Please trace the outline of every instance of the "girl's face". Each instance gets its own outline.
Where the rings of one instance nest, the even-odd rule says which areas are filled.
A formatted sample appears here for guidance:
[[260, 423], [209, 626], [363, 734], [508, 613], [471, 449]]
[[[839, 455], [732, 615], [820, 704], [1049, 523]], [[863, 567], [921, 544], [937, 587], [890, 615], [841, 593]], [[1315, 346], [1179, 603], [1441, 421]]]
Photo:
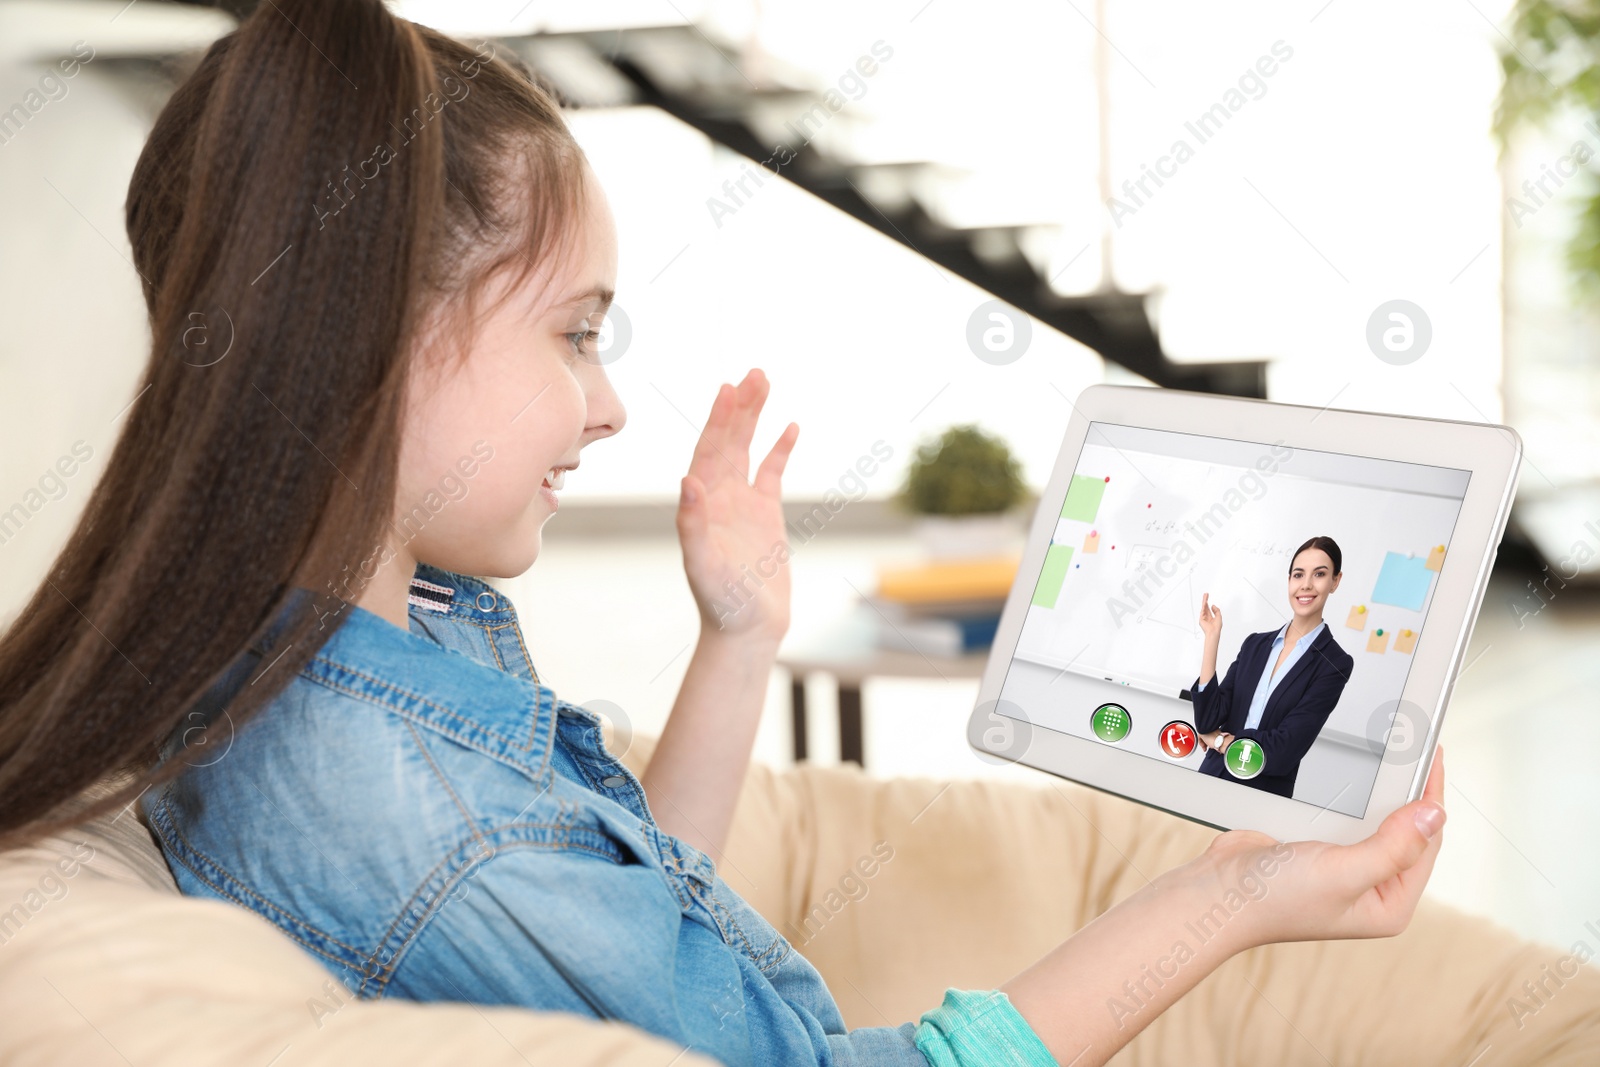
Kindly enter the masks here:
[[1299, 553], [1292, 562], [1288, 579], [1288, 593], [1291, 606], [1296, 616], [1302, 620], [1319, 619], [1328, 597], [1338, 586], [1343, 575], [1334, 575], [1332, 560], [1326, 552], [1320, 549], [1308, 548]]
[[[550, 482], [559, 487], [587, 444], [619, 432], [626, 414], [595, 352], [595, 339], [615, 286], [617, 259], [615, 227], [610, 208], [586, 162], [587, 208], [574, 251], [558, 274], [537, 270], [483, 322], [470, 353], [458, 369], [434, 368], [427, 351], [420, 352], [402, 444], [394, 537], [412, 559], [455, 572], [485, 577], [513, 577], [525, 572], [539, 554], [542, 525], [557, 509]], [[489, 301], [502, 296], [508, 281], [495, 278]]]

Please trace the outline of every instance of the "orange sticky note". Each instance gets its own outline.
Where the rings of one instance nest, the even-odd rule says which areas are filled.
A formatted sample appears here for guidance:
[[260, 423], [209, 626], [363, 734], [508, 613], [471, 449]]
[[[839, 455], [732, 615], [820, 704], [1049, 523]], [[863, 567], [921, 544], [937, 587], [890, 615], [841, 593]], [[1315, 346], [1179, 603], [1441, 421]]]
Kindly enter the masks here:
[[1436, 572], [1441, 570], [1446, 549], [1444, 545], [1438, 545], [1430, 551], [1425, 564], [1425, 568]]
[[1363, 605], [1356, 605], [1351, 608], [1346, 621], [1346, 627], [1358, 630], [1364, 630], [1367, 618], [1367, 608]]
[[1402, 629], [1397, 634], [1394, 646], [1394, 650], [1398, 653], [1411, 654], [1414, 650], [1418, 635], [1415, 631], [1408, 629]]
[[1097, 531], [1091, 531], [1084, 539], [1082, 550], [1082, 554], [1093, 554], [1098, 552], [1100, 538]]
[[1388, 637], [1388, 632], [1381, 628], [1376, 628], [1369, 637], [1366, 648], [1370, 652], [1383, 653], [1387, 651]]

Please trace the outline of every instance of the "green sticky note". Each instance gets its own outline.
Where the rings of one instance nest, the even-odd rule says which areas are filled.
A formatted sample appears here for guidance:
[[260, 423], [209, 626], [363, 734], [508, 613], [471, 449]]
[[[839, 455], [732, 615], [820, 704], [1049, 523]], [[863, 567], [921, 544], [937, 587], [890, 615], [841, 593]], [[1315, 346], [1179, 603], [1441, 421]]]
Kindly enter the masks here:
[[1081, 475], [1073, 475], [1061, 512], [1063, 518], [1093, 523], [1101, 502], [1106, 484], [1103, 478]]
[[1047, 550], [1046, 556], [1032, 600], [1032, 605], [1054, 609], [1073, 554], [1073, 547], [1066, 545], [1052, 544]]

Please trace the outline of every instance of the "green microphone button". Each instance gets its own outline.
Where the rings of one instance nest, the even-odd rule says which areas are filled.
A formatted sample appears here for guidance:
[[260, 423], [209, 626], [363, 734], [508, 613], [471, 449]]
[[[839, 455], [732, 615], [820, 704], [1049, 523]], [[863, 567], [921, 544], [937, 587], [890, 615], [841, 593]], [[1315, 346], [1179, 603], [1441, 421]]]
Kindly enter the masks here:
[[1241, 738], [1233, 741], [1226, 750], [1225, 759], [1226, 766], [1230, 774], [1239, 779], [1252, 779], [1264, 771], [1265, 761], [1263, 751], [1258, 743], [1250, 739]]

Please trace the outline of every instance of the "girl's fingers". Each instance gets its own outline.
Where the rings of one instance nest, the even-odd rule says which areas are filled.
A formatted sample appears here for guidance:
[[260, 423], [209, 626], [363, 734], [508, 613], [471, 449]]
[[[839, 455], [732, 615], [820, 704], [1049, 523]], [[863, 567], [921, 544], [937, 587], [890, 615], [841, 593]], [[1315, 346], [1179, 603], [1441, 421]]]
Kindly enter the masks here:
[[732, 388], [724, 383], [714, 400], [703, 431], [697, 440], [691, 459], [691, 473], [696, 474], [703, 483], [710, 484], [714, 479], [714, 472], [722, 467], [727, 424], [732, 404]]
[[781, 493], [781, 478], [798, 436], [799, 428], [796, 423], [790, 422], [759, 468], [755, 482], [755, 487], [759, 492], [777, 498]]
[[731, 465], [748, 482], [749, 452], [756, 424], [770, 389], [770, 383], [758, 368], [753, 368], [737, 386], [724, 383], [720, 388], [694, 452], [691, 469], [708, 483]]
[[748, 483], [749, 452], [757, 417], [764, 402], [764, 376], [753, 369], [736, 385], [726, 387], [730, 390], [728, 407], [714, 441], [721, 454], [720, 458], [731, 464]]
[[1443, 749], [1442, 744], [1436, 746], [1435, 756], [1424, 790], [1424, 799], [1430, 800], [1443, 806], [1444, 792], [1444, 768]]
[[754, 435], [756, 424], [770, 389], [770, 383], [759, 369], [752, 368], [736, 389], [737, 403], [730, 431], [730, 455], [743, 470], [748, 471], [748, 458]]
[[1346, 871], [1352, 888], [1359, 891], [1377, 886], [1415, 867], [1428, 853], [1445, 821], [1444, 807], [1430, 799], [1405, 805], [1388, 816], [1372, 836], [1356, 844], [1343, 847]]
[[[706, 553], [706, 536], [710, 512], [706, 506], [705, 486], [691, 474], [680, 480], [680, 503], [675, 518], [678, 536], [682, 546], [686, 572], [693, 576], [703, 567]], [[687, 498], [691, 493], [696, 499], [691, 503]]]
[[704, 524], [706, 512], [703, 506], [706, 491], [703, 483], [692, 475], [686, 475], [680, 482], [680, 507], [677, 516], [681, 533], [685, 528], [697, 529]]

